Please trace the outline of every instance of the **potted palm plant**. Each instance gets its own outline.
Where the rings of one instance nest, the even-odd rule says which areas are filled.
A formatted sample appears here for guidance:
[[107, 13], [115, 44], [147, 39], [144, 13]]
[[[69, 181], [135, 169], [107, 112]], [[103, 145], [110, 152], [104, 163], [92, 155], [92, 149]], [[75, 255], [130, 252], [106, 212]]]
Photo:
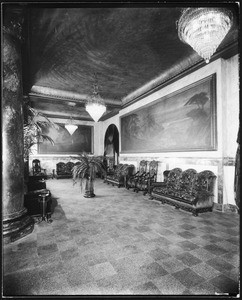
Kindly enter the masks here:
[[80, 180], [81, 188], [82, 188], [84, 181], [85, 183], [85, 192], [84, 197], [86, 198], [90, 198], [95, 197], [94, 190], [94, 181], [96, 177], [96, 173], [101, 171], [102, 175], [106, 173], [104, 164], [103, 163], [103, 157], [101, 156], [89, 156], [85, 153], [83, 153], [76, 157], [71, 158], [79, 161], [73, 166], [72, 170], [73, 180], [73, 184], [76, 184], [78, 180]]
[[29, 105], [27, 101], [24, 101], [23, 109], [24, 111], [24, 151], [25, 173], [25, 180], [28, 181], [29, 167], [29, 155], [33, 153], [31, 152], [32, 146], [33, 146], [39, 142], [47, 141], [53, 144], [54, 144], [54, 141], [47, 135], [43, 134], [43, 129], [47, 127], [53, 127], [58, 128], [58, 125], [54, 123], [44, 115], [33, 108]]

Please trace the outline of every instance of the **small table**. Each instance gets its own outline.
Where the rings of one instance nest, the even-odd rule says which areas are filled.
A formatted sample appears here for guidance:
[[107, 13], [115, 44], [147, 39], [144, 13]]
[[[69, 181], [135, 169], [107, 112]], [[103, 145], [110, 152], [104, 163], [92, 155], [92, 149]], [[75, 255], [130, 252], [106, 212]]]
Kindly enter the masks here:
[[45, 221], [49, 223], [51, 223], [53, 221], [50, 217], [50, 213], [46, 212], [46, 209], [48, 201], [50, 201], [50, 191], [46, 189], [41, 189], [43, 190], [39, 190], [38, 197], [39, 195], [39, 199], [38, 200], [41, 205], [42, 209], [42, 216], [40, 222]]

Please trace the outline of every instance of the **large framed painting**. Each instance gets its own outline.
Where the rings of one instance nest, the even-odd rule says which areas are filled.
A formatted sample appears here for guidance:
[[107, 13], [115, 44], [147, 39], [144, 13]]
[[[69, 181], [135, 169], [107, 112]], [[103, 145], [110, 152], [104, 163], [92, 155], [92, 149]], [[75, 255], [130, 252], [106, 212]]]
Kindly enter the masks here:
[[58, 129], [50, 127], [45, 129], [43, 133], [51, 137], [54, 142], [54, 146], [49, 142], [42, 142], [38, 144], [38, 154], [77, 154], [83, 152], [93, 154], [93, 126], [79, 125], [75, 132], [71, 135], [66, 129], [63, 124], [58, 124]]
[[212, 151], [217, 149], [216, 110], [216, 73], [197, 82], [151, 103], [123, 116], [120, 118], [121, 136], [121, 152], [125, 153], [140, 152], [163, 152], [186, 151]]

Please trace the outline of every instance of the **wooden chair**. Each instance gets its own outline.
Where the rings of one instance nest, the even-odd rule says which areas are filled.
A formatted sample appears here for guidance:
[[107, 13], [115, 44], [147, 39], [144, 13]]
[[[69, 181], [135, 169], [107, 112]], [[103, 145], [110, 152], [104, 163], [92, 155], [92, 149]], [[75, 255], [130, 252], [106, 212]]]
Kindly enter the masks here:
[[33, 176], [38, 176], [42, 178], [47, 179], [46, 169], [41, 168], [41, 164], [39, 159], [34, 159], [32, 162], [32, 168]]
[[139, 169], [134, 175], [129, 177], [126, 184], [126, 188], [128, 189], [133, 188], [134, 191], [136, 191], [136, 186], [138, 181], [144, 176], [147, 171], [147, 166], [148, 162], [146, 160], [142, 160], [139, 165]]
[[149, 163], [149, 171], [142, 176], [142, 177], [138, 179], [136, 186], [136, 192], [141, 191], [143, 191], [143, 195], [146, 195], [148, 192], [150, 195], [151, 190], [151, 186], [157, 179], [158, 161], [157, 161], [154, 160]]

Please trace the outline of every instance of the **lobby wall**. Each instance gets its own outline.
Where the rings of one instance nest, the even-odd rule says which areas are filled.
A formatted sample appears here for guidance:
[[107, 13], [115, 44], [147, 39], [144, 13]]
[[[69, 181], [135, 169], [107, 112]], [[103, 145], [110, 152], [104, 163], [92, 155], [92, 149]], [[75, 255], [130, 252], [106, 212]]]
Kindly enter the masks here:
[[199, 171], [207, 169], [213, 171], [217, 177], [215, 191], [215, 208], [219, 210], [225, 210], [231, 206], [235, 206], [233, 188], [235, 155], [237, 147], [236, 141], [239, 124], [239, 69], [238, 54], [226, 60], [219, 59], [208, 64], [192, 73], [161, 89], [133, 104], [121, 110], [119, 114], [103, 122], [103, 131], [105, 135], [107, 127], [111, 124], [115, 124], [120, 132], [120, 117], [132, 111], [178, 90], [215, 73], [216, 73], [216, 108], [217, 112], [216, 116], [217, 128], [217, 150], [213, 151], [168, 152], [152, 153], [124, 153], [120, 152], [120, 162], [126, 162], [133, 163], [137, 168], [140, 160], [145, 159], [150, 161], [154, 159], [159, 161], [158, 180], [163, 180], [163, 171], [167, 169], [171, 169], [175, 167], [181, 167], [182, 169], [193, 168]]
[[[30, 155], [29, 163], [29, 167], [30, 173], [31, 175], [32, 167], [32, 161], [35, 159], [39, 159], [41, 162], [41, 167], [45, 169], [46, 169], [47, 174], [52, 174], [53, 170], [57, 169], [56, 168], [56, 164], [59, 162], [65, 162], [71, 161], [75, 162], [75, 160], [71, 159], [70, 156], [74, 157], [77, 155], [71, 154], [38, 154], [37, 148], [36, 144], [32, 149], [32, 155]], [[102, 122], [97, 122], [73, 120], [73, 124], [80, 125], [86, 125], [93, 126], [93, 155], [101, 155], [102, 153], [100, 152], [103, 147], [103, 137]], [[68, 122], [70, 120], [68, 119], [64, 119], [50, 118], [50, 120], [56, 123], [60, 123], [64, 124]]]

